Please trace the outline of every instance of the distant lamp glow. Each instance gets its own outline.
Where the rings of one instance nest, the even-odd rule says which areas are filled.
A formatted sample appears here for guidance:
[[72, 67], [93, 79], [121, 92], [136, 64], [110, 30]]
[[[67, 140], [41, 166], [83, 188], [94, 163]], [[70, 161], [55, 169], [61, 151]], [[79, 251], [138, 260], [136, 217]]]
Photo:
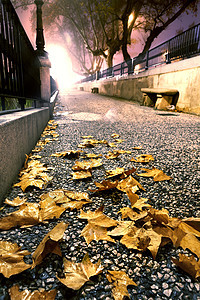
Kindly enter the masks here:
[[75, 73], [73, 73], [72, 68], [72, 63], [68, 55], [66, 50], [62, 47], [57, 45], [49, 45], [47, 50], [49, 54], [49, 58], [51, 62], [52, 67], [51, 70], [51, 74], [54, 79], [57, 80], [59, 87], [60, 90], [64, 90], [70, 87], [77, 79]]
[[136, 75], [139, 73], [140, 65], [138, 63], [135, 67], [134, 72]]
[[132, 13], [129, 15], [128, 21], [128, 25], [129, 27], [134, 18], [134, 13]]

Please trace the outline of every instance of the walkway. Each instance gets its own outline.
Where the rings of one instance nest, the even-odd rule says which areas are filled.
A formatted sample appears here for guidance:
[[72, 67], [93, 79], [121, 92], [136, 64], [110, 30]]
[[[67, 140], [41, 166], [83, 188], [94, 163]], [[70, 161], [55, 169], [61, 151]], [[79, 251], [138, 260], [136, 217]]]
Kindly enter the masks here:
[[[133, 174], [145, 189], [137, 192], [140, 197], [149, 199], [148, 203], [157, 209], [168, 209], [170, 217], [182, 218], [193, 217], [200, 217], [199, 193], [200, 183], [198, 176], [200, 123], [200, 117], [186, 114], [157, 111], [147, 107], [142, 107], [135, 103], [74, 90], [60, 97], [55, 109], [54, 119], [58, 124], [56, 131], [59, 135], [56, 140], [47, 143], [41, 151], [37, 153], [41, 156], [40, 161], [48, 165], [50, 175], [54, 177], [50, 185], [42, 189], [28, 189], [23, 193], [19, 187], [12, 188], [7, 197], [12, 200], [17, 196], [27, 196], [28, 202], [39, 203], [41, 194], [58, 189], [65, 189], [80, 192], [88, 192], [88, 188], [95, 189], [94, 181], [100, 182], [105, 179], [105, 170], [114, 169], [118, 167], [127, 170], [135, 166], [139, 174], [141, 167], [159, 169], [172, 178], [171, 180], [156, 182], [151, 178], [140, 177]], [[60, 216], [59, 221], [70, 222], [64, 234], [64, 240], [60, 244], [62, 255], [72, 262], [80, 262], [86, 252], [95, 264], [100, 259], [104, 269], [100, 275], [92, 278], [92, 282], [87, 283], [77, 291], [70, 290], [62, 284], [57, 278], [62, 272], [62, 258], [54, 254], [50, 254], [40, 265], [33, 269], [29, 269], [18, 275], [13, 275], [9, 280], [0, 275], [0, 297], [7, 294], [9, 288], [15, 284], [19, 284], [21, 289], [33, 290], [43, 288], [47, 290], [57, 288], [57, 294], [56, 299], [76, 299], [107, 300], [112, 299], [112, 286], [106, 278], [107, 270], [124, 271], [138, 286], [131, 285], [127, 288], [131, 299], [200, 299], [200, 283], [194, 280], [184, 272], [177, 268], [171, 260], [171, 256], [178, 258], [178, 253], [188, 254], [189, 250], [175, 249], [170, 243], [159, 249], [156, 259], [152, 258], [150, 251], [140, 252], [128, 248], [119, 241], [121, 237], [115, 239], [115, 243], [104, 240], [91, 241], [88, 246], [84, 238], [80, 234], [88, 221], [78, 218], [80, 210], [74, 210], [67, 210]], [[92, 179], [82, 180], [72, 180], [72, 167], [76, 161], [71, 159], [49, 156], [58, 152], [81, 149], [77, 147], [83, 140], [82, 136], [91, 136], [95, 139], [117, 144], [116, 148], [109, 147], [104, 144], [98, 144], [93, 148], [82, 148], [87, 153], [102, 154], [103, 166], [92, 170]], [[32, 253], [47, 233], [57, 224], [59, 220], [55, 219], [31, 227], [6, 230], [0, 232], [0, 239], [15, 242]], [[84, 211], [95, 210], [104, 204], [104, 213], [111, 218], [118, 221], [122, 218], [118, 210], [131, 205], [126, 194], [115, 189], [109, 192], [93, 194], [89, 192], [90, 198], [93, 202], [82, 207]], [[146, 164], [136, 163], [129, 160], [141, 154], [151, 154], [155, 160]], [[131, 151], [131, 154], [121, 154], [115, 159], [106, 159], [105, 155], [117, 149]], [[1, 213], [3, 217], [9, 213], [17, 209], [6, 205]], [[123, 141], [115, 141], [111, 134], [118, 134]], [[31, 256], [27, 256], [26, 262], [31, 264]], [[42, 136], [41, 140], [47, 138]]]

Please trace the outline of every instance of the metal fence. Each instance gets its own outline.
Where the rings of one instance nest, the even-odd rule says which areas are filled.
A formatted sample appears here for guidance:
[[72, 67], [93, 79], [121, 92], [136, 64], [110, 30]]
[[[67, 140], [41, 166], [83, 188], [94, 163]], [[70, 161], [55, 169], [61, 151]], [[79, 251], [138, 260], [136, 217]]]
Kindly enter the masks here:
[[18, 106], [24, 109], [26, 103], [26, 99], [35, 99], [34, 103], [40, 99], [40, 76], [39, 61], [36, 54], [16, 13], [10, 1], [11, 0], [0, 0], [0, 93], [1, 103], [0, 101], [1, 108], [0, 110], [4, 110], [8, 109], [7, 105], [14, 99], [19, 103]]
[[80, 83], [97, 80], [103, 78], [108, 78], [116, 76], [122, 76], [125, 74], [137, 74], [148, 69], [162, 64], [167, 64], [179, 60], [191, 57], [200, 54], [200, 23], [178, 35], [163, 43], [149, 50], [146, 54], [144, 58], [139, 60], [135, 57], [130, 60], [125, 62], [125, 61], [110, 68], [108, 68], [90, 76], [85, 78], [77, 83]]

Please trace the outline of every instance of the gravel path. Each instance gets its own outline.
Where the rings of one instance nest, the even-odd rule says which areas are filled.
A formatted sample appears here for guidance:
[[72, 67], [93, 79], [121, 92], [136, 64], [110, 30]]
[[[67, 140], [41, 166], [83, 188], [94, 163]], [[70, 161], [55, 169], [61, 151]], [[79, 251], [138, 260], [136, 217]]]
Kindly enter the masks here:
[[[88, 192], [88, 187], [95, 188], [94, 180], [99, 182], [105, 179], [105, 170], [120, 167], [127, 169], [139, 165], [129, 161], [131, 157], [141, 154], [151, 154], [156, 159], [144, 166], [148, 168], [153, 166], [163, 171], [173, 179], [169, 181], [155, 182], [150, 178], [136, 177], [146, 190], [141, 192], [142, 197], [149, 199], [149, 203], [156, 209], [168, 209], [170, 217], [200, 217], [199, 193], [200, 189], [199, 173], [199, 149], [200, 121], [199, 117], [187, 114], [157, 111], [151, 108], [143, 107], [131, 102], [73, 90], [67, 94], [59, 96], [54, 115], [54, 119], [58, 124], [56, 131], [59, 135], [58, 140], [46, 144], [39, 154], [43, 157], [39, 161], [46, 163], [50, 169], [50, 174], [53, 178], [51, 184], [44, 189], [28, 189], [23, 193], [19, 187], [12, 188], [6, 198], [12, 200], [17, 196], [26, 196], [29, 202], [38, 202], [40, 194], [57, 189], [64, 189], [82, 192]], [[70, 223], [65, 232], [64, 239], [60, 244], [63, 256], [75, 262], [80, 262], [87, 252], [94, 264], [100, 259], [104, 268], [103, 273], [84, 285], [79, 291], [73, 291], [64, 286], [56, 277], [62, 270], [62, 258], [54, 254], [50, 254], [40, 265], [33, 269], [29, 269], [18, 275], [14, 275], [7, 279], [0, 273], [0, 299], [9, 299], [8, 289], [15, 284], [19, 284], [22, 290], [27, 289], [32, 291], [42, 288], [49, 290], [57, 288], [57, 294], [56, 299], [85, 299], [89, 300], [112, 299], [111, 285], [106, 278], [106, 270], [124, 270], [130, 278], [136, 282], [138, 286], [128, 286], [130, 299], [190, 299], [195, 300], [200, 298], [200, 284], [175, 266], [170, 257], [178, 257], [179, 253], [190, 253], [179, 248], [175, 249], [170, 243], [160, 249], [155, 261], [148, 251], [141, 253], [127, 248], [119, 242], [115, 243], [104, 241], [92, 241], [88, 246], [80, 233], [88, 222], [77, 218], [80, 212], [76, 210], [70, 211], [66, 210], [59, 219]], [[71, 179], [72, 166], [74, 165], [74, 160], [49, 156], [53, 153], [70, 150], [78, 150], [77, 146], [82, 140], [81, 136], [92, 135], [95, 139], [113, 142], [111, 137], [113, 133], [119, 134], [124, 141], [118, 145], [118, 149], [131, 150], [132, 154], [121, 154], [118, 159], [110, 160], [103, 158], [103, 166], [94, 170], [92, 179], [76, 181]], [[57, 219], [45, 223], [25, 228], [16, 228], [0, 232], [0, 240], [15, 242], [24, 249], [33, 252], [46, 234], [57, 224]], [[127, 195], [114, 191], [90, 196], [92, 203], [83, 207], [83, 210], [95, 210], [104, 204], [104, 214], [117, 220], [121, 219], [118, 210], [129, 205]], [[96, 147], [85, 151], [103, 155], [115, 148], [108, 148], [103, 145], [97, 145]], [[2, 216], [17, 209], [6, 205], [1, 212]], [[27, 256], [25, 261], [31, 264], [31, 256]], [[132, 150], [136, 146], [142, 146], [142, 150]]]

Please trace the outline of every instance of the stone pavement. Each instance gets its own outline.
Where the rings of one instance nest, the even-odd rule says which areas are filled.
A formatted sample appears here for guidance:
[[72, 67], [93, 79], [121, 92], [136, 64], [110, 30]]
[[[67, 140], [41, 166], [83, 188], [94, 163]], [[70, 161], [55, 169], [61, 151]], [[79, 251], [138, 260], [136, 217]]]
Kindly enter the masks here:
[[[149, 199], [148, 203], [157, 209], [168, 209], [170, 217], [200, 217], [199, 192], [200, 188], [199, 175], [199, 148], [200, 118], [196, 116], [187, 114], [158, 111], [148, 107], [144, 107], [132, 102], [80, 91], [73, 90], [59, 96], [55, 110], [54, 119], [58, 124], [56, 131], [59, 135], [58, 140], [47, 144], [39, 153], [42, 157], [40, 161], [48, 165], [50, 174], [53, 178], [51, 184], [40, 190], [36, 188], [27, 190], [23, 192], [18, 188], [12, 188], [7, 196], [11, 201], [17, 196], [26, 196], [29, 202], [38, 202], [41, 194], [57, 189], [64, 189], [82, 192], [88, 192], [88, 188], [95, 188], [94, 181], [100, 182], [105, 179], [105, 170], [121, 167], [127, 170], [134, 166], [139, 168], [142, 164], [131, 162], [130, 158], [143, 154], [151, 154], [155, 159], [144, 166], [146, 168], [156, 167], [173, 178], [169, 181], [154, 182], [152, 178], [145, 178], [133, 175], [142, 185], [147, 190], [138, 192], [140, 196]], [[33, 290], [43, 288], [47, 290], [58, 289], [56, 299], [107, 299], [112, 299], [112, 286], [106, 278], [106, 270], [117, 270], [124, 271], [138, 285], [127, 287], [131, 299], [200, 299], [200, 284], [184, 272], [178, 269], [172, 261], [170, 257], [178, 257], [179, 253], [191, 253], [187, 250], [175, 249], [171, 243], [159, 249], [156, 259], [154, 261], [149, 250], [142, 253], [127, 248], [118, 241], [114, 243], [106, 241], [93, 241], [88, 245], [80, 234], [87, 222], [77, 217], [81, 212], [77, 209], [70, 211], [66, 210], [59, 219], [69, 223], [64, 236], [64, 241], [60, 243], [62, 255], [72, 262], [80, 262], [87, 252], [94, 264], [100, 259], [104, 268], [104, 272], [87, 283], [79, 291], [72, 291], [59, 282], [56, 276], [62, 272], [62, 259], [54, 254], [50, 254], [37, 268], [27, 270], [6, 280], [1, 274], [0, 281], [0, 299], [5, 299], [9, 288], [15, 284], [19, 284], [22, 290], [26, 289]], [[124, 141], [116, 145], [119, 150], [130, 150], [132, 154], [122, 154], [116, 159], [106, 159], [105, 155], [116, 148], [108, 148], [103, 143], [93, 148], [82, 149], [88, 153], [102, 154], [103, 166], [93, 170], [91, 179], [83, 180], [72, 180], [72, 168], [74, 160], [49, 156], [53, 153], [70, 150], [77, 150], [83, 136], [92, 136], [96, 139], [113, 142], [112, 133], [118, 134]], [[30, 228], [14, 228], [8, 231], [0, 231], [0, 239], [18, 243], [22, 248], [33, 252], [45, 235], [59, 222], [55, 219], [45, 223], [36, 225]], [[92, 203], [83, 207], [84, 211], [95, 210], [104, 204], [104, 214], [116, 220], [120, 220], [119, 210], [130, 205], [126, 195], [115, 190], [108, 192], [96, 194], [89, 193]], [[2, 211], [2, 216], [16, 209], [10, 208], [7, 204]], [[142, 146], [142, 150], [133, 150], [137, 146]], [[31, 264], [31, 256], [26, 261]]]

